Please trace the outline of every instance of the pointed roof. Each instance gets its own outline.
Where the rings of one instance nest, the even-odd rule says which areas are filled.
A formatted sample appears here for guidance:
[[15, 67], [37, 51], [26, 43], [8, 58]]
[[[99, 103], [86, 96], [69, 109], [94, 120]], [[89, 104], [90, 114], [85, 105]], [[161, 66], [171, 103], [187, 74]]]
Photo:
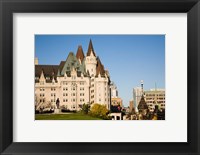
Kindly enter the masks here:
[[102, 64], [99, 57], [97, 57], [97, 63], [96, 72], [96, 76], [98, 76], [100, 74], [102, 76], [106, 75], [105, 74], [104, 66]]
[[143, 94], [141, 98], [141, 99], [138, 105], [138, 110], [141, 110], [148, 109], [148, 105], [146, 104]]
[[77, 59], [80, 59], [81, 61], [82, 62], [85, 56], [84, 55], [83, 51], [82, 46], [79, 45], [77, 51], [76, 55]]
[[89, 46], [88, 47], [87, 56], [90, 56], [91, 52], [92, 52], [95, 57], [96, 55], [94, 51], [93, 45], [92, 44], [92, 40], [90, 38]]

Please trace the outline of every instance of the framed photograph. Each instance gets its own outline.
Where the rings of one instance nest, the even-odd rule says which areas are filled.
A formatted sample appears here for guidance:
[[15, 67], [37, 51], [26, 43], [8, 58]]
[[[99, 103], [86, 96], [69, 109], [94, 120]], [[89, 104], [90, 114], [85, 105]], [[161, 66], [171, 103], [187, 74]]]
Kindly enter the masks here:
[[200, 137], [198, 92], [199, 86], [198, 76], [199, 46], [199, 15], [200, 4], [198, 0], [190, 1], [181, 0], [177, 1], [163, 0], [150, 1], [120, 0], [102, 1], [96, 0], [92, 1], [48, 0], [39, 1], [35, 0], [1, 0], [0, 5], [0, 54], [1, 61], [0, 70], [1, 127], [0, 146], [2, 154], [100, 154], [199, 154], [200, 146], [199, 141]]

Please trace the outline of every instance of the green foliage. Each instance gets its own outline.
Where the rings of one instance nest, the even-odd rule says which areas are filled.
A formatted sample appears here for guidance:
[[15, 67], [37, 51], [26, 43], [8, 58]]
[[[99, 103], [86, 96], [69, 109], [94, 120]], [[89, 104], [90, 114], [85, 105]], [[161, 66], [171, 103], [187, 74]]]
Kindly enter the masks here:
[[101, 120], [101, 118], [93, 117], [89, 115], [87, 115], [80, 113], [71, 113], [67, 114], [36, 114], [35, 116], [35, 120]]
[[108, 110], [106, 107], [106, 105], [96, 104], [95, 104], [91, 106], [89, 114], [94, 117], [96, 117], [104, 119], [110, 119], [107, 115], [109, 111]]
[[82, 109], [81, 110], [82, 113], [87, 114], [89, 113], [90, 108], [89, 104], [85, 104], [84, 102]]

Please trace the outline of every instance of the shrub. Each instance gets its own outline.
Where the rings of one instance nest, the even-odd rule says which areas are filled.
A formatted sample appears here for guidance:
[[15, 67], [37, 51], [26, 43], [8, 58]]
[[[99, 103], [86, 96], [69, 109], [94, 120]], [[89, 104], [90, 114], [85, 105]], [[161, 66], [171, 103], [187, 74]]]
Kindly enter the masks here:
[[92, 116], [104, 119], [110, 119], [107, 115], [109, 111], [108, 110], [106, 107], [106, 105], [97, 104], [93, 104], [95, 105], [91, 106], [89, 114]]

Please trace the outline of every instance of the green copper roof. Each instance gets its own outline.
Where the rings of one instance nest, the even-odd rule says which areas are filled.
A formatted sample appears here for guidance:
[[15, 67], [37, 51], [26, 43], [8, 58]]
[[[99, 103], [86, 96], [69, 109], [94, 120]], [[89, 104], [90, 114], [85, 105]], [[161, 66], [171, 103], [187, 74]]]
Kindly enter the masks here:
[[70, 52], [66, 60], [63, 68], [61, 72], [61, 76], [62, 76], [66, 73], [67, 75], [70, 74], [70, 73], [73, 67], [76, 71], [78, 72], [76, 73], [83, 73], [84, 75], [85, 71], [85, 67], [84, 62], [85, 61], [84, 59], [82, 64], [81, 64], [74, 54], [73, 52]]

